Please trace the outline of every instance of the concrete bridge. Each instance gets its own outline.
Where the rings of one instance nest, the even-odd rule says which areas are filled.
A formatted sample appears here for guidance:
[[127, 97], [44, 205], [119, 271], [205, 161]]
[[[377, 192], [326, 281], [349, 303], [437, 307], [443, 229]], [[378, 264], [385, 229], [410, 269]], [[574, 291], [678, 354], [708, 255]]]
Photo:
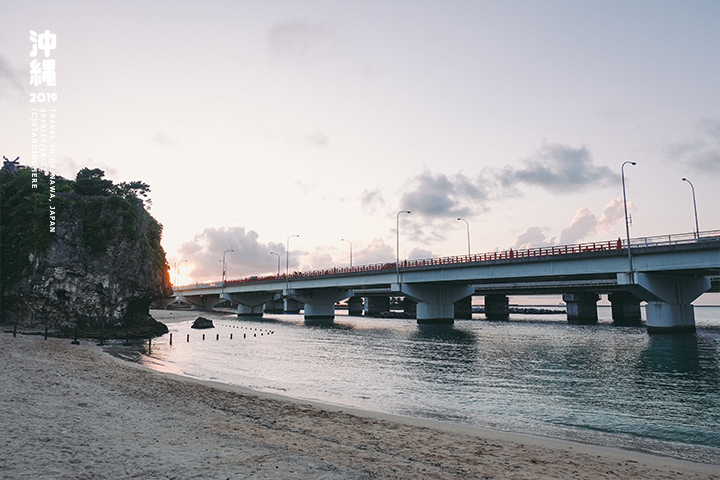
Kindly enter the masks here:
[[261, 277], [252, 277], [224, 282], [175, 287], [175, 299], [202, 309], [209, 309], [225, 299], [238, 305], [238, 315], [262, 316], [263, 311], [279, 311], [281, 300], [285, 312], [299, 312], [302, 303], [306, 320], [333, 319], [335, 303], [348, 298], [351, 312], [355, 314], [363, 296], [366, 309], [379, 302], [385, 307], [388, 296], [401, 296], [415, 305], [418, 323], [453, 323], [458, 308], [468, 311], [473, 295], [485, 295], [485, 313], [488, 318], [508, 318], [508, 295], [529, 295], [561, 293], [567, 306], [568, 322], [597, 323], [596, 303], [600, 294], [607, 294], [612, 305], [613, 319], [617, 324], [640, 324], [640, 301], [646, 302], [648, 332], [668, 332], [694, 330], [695, 324], [692, 302], [705, 292], [718, 289], [717, 280], [720, 276], [720, 230], [703, 232], [631, 239], [629, 253], [627, 244], [622, 240], [494, 252], [481, 254], [379, 264]]

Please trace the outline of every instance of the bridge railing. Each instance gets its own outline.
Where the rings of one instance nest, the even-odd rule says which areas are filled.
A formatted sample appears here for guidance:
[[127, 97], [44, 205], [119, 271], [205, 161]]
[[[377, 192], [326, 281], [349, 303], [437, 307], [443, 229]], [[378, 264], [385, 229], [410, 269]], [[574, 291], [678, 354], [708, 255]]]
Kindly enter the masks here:
[[[471, 263], [477, 263], [513, 259], [529, 258], [617, 250], [623, 250], [627, 248], [627, 242], [619, 238], [613, 241], [592, 242], [570, 245], [537, 247], [517, 250], [512, 249], [476, 254], [401, 261], [398, 266], [402, 270], [410, 270], [432, 266]], [[696, 233], [686, 233], [636, 238], [630, 239], [630, 244], [633, 249], [646, 247], [683, 244], [715, 240], [720, 239], [720, 230], [713, 230]], [[395, 262], [345, 267], [336, 267], [325, 269], [289, 273], [287, 279], [295, 279], [336, 275], [347, 275], [368, 272], [392, 271], [398, 268]], [[225, 281], [227, 285], [276, 281], [286, 279], [285, 273], [280, 275], [253, 276]], [[204, 287], [222, 286], [222, 281], [213, 283], [178, 286], [176, 290]]]

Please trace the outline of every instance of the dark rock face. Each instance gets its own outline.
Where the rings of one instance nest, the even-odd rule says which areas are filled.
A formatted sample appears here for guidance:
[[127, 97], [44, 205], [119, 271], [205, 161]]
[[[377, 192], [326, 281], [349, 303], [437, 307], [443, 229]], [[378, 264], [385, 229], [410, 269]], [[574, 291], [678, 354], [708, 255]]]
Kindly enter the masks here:
[[214, 328], [214, 324], [213, 324], [212, 320], [202, 317], [198, 317], [193, 323], [192, 327], [190, 328], [201, 329]]
[[129, 328], [160, 334], [168, 329], [149, 315], [148, 306], [154, 299], [171, 296], [168, 268], [160, 241], [162, 228], [144, 209], [141, 202], [135, 202], [116, 196], [87, 196], [70, 193], [58, 193], [57, 226], [46, 249], [32, 251], [19, 279], [2, 292], [2, 321], [25, 327], [47, 326], [56, 330], [64, 323], [73, 323], [83, 330]]

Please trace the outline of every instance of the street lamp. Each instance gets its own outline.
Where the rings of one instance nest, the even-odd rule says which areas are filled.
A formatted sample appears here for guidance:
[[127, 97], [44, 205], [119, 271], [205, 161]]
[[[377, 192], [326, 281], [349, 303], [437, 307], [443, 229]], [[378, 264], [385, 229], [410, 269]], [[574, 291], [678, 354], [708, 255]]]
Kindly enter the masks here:
[[690, 184], [692, 191], [693, 202], [695, 219], [695, 235], [696, 239], [699, 239], [699, 234], [698, 217], [697, 212], [696, 201], [694, 185], [686, 178], [682, 178], [682, 181], [685, 181]]
[[180, 263], [181, 264], [183, 262], [187, 262], [188, 260], [186, 259], [184, 259], [178, 262], [176, 260], [175, 265], [175, 286], [177, 286], [177, 284], [179, 273], [178, 268]]
[[404, 213], [409, 214], [412, 212], [405, 210], [403, 211], [399, 211], [396, 216], [396, 237], [397, 241], [396, 248], [396, 262], [397, 282], [399, 286], [400, 284], [399, 261], [399, 218], [400, 214]]
[[468, 253], [468, 257], [469, 257], [471, 253], [470, 240], [470, 229], [468, 221], [462, 218], [458, 217], [457, 220], [459, 221], [463, 221], [466, 223], [467, 231], [467, 239]]
[[225, 286], [226, 274], [226, 264], [225, 257], [226, 253], [230, 252], [234, 252], [235, 251], [231, 249], [223, 252], [223, 257], [222, 261], [223, 267], [223, 272], [222, 283], [223, 287]]
[[290, 238], [297, 237], [299, 237], [299, 235], [291, 235], [287, 238], [286, 247], [286, 291], [289, 290], [289, 279], [288, 275], [289, 267], [289, 242]]
[[352, 263], [353, 265], [352, 258], [352, 242], [346, 239], [341, 239], [341, 241], [345, 241], [349, 243], [350, 247], [350, 268], [352, 268]]
[[270, 252], [270, 254], [278, 256], [277, 257], [277, 263], [278, 261], [277, 270], [277, 275], [279, 278], [280, 272], [280, 256], [278, 253], [274, 252]]
[[623, 194], [626, 233], [628, 254], [629, 268], [630, 273], [632, 274], [633, 268], [632, 261], [630, 244], [629, 225], [628, 213], [627, 209], [626, 190], [625, 185], [624, 166], [627, 164], [636, 165], [636, 162], [629, 161], [625, 161], [621, 167], [621, 174]]

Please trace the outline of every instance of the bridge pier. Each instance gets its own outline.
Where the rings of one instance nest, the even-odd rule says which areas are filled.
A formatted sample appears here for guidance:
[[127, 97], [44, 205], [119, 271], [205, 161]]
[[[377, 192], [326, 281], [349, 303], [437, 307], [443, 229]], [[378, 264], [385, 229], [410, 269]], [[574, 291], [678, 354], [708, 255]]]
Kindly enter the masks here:
[[284, 304], [281, 294], [274, 294], [272, 299], [264, 304], [264, 313], [275, 314], [284, 313]]
[[472, 295], [471, 295], [454, 302], [454, 319], [472, 319]]
[[393, 284], [392, 289], [394, 291], [400, 292], [418, 302], [417, 307], [417, 322], [420, 324], [450, 324], [454, 323], [454, 302], [464, 298], [473, 294], [475, 290], [473, 286], [438, 284]]
[[238, 304], [237, 313], [238, 317], [263, 317], [263, 305], [272, 300], [273, 296], [273, 292], [259, 292], [257, 293], [221, 293], [220, 298], [225, 300], [229, 300]]
[[372, 317], [377, 316], [382, 312], [390, 310], [390, 296], [369, 296], [365, 297], [364, 308], [364, 315]]
[[286, 297], [284, 300], [283, 310], [285, 314], [299, 314], [301, 309], [301, 302], [291, 298]]
[[648, 333], [670, 333], [695, 331], [694, 309], [691, 303], [703, 293], [710, 289], [710, 279], [706, 277], [698, 277], [668, 274], [636, 272], [632, 275], [625, 273], [618, 274], [618, 283], [624, 285], [626, 289], [647, 302], [647, 325]]
[[568, 323], [573, 324], [595, 324], [598, 322], [597, 307], [596, 303], [599, 299], [599, 295], [594, 293], [589, 293], [584, 292], [580, 293], [563, 294], [562, 298], [566, 305]]
[[406, 296], [405, 296], [403, 300], [403, 309], [404, 313], [409, 314], [410, 314], [416, 317], [417, 315], [417, 302], [410, 298]]
[[334, 319], [334, 307], [336, 302], [352, 296], [353, 292], [349, 290], [325, 289], [314, 289], [298, 290], [292, 289], [284, 292], [286, 296], [305, 304], [304, 311], [305, 320], [317, 321], [318, 320], [330, 320]]
[[490, 294], [485, 296], [484, 305], [485, 315], [488, 320], [509, 320], [509, 299], [507, 295], [499, 294]]
[[630, 292], [622, 291], [608, 293], [608, 298], [611, 303], [612, 316], [614, 325], [625, 326], [637, 326], [641, 325], [641, 311], [640, 304], [641, 300]]
[[362, 316], [363, 310], [363, 301], [362, 297], [357, 296], [353, 296], [348, 299], [348, 315], [353, 316]]
[[186, 296], [181, 294], [177, 296], [178, 301], [190, 304], [193, 310], [200, 310], [207, 311], [212, 310], [214, 305], [219, 302], [220, 298], [218, 294], [204, 295], [188, 295]]

